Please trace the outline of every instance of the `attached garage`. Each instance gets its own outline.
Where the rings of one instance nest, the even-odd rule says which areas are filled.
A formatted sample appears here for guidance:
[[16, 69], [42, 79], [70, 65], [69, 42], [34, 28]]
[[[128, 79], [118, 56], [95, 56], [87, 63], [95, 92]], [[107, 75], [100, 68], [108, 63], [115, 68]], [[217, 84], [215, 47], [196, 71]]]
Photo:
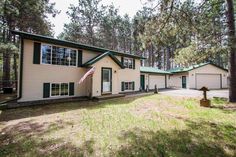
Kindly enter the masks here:
[[170, 73], [166, 71], [161, 70], [157, 68], [149, 67], [140, 67], [140, 73], [141, 71], [140, 80], [140, 86], [141, 90], [145, 90], [147, 89], [151, 90], [155, 89], [155, 86], [159, 89], [167, 88], [169, 86], [168, 83], [168, 78]]
[[149, 75], [149, 87], [150, 89], [154, 89], [156, 84], [157, 88], [166, 88], [166, 79], [165, 81], [166, 77], [165, 75]]
[[200, 64], [184, 68], [178, 68], [170, 70], [171, 74], [169, 79], [170, 85], [170, 87], [183, 88], [182, 83], [182, 79], [184, 75], [187, 79], [186, 80], [186, 87], [192, 89], [199, 89], [204, 86], [210, 89], [217, 89], [228, 88], [228, 73], [227, 69], [225, 69], [214, 64], [210, 63], [203, 63], [201, 64]]
[[196, 88], [199, 89], [204, 86], [208, 87], [210, 89], [218, 89], [222, 88], [221, 85], [221, 74], [206, 74], [196, 73]]

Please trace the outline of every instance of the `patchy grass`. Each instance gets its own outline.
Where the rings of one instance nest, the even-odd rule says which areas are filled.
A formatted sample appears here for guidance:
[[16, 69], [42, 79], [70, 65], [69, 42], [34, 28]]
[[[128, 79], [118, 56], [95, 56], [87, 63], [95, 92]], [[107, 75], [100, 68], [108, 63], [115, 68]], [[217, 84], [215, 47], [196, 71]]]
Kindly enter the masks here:
[[[199, 106], [199, 101], [195, 99], [164, 96], [162, 95], [151, 95], [151, 96], [123, 98], [98, 102], [86, 102], [66, 103], [55, 105], [50, 105], [39, 107], [31, 107], [0, 111], [0, 156], [156, 156], [164, 157], [168, 156], [179, 157], [231, 157], [236, 156], [236, 111], [226, 106], [235, 106], [222, 101], [212, 100], [213, 108], [204, 108]], [[219, 104], [223, 107], [218, 108]]]

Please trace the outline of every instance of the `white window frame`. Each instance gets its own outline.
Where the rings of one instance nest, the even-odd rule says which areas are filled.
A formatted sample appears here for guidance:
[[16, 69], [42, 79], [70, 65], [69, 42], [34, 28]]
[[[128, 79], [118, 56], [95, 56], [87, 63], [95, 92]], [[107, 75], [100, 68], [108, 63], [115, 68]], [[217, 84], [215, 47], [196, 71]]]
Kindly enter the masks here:
[[[60, 46], [52, 44], [42, 43], [41, 42], [40, 55], [40, 64], [45, 65], [61, 66], [72, 67], [77, 67], [78, 63], [77, 64], [78, 58], [78, 50], [74, 48]], [[70, 50], [75, 50], [76, 52], [76, 65], [70, 65], [70, 61], [69, 60], [69, 65], [64, 65], [52, 64], [52, 54], [53, 46], [63, 48], [72, 49]], [[52, 46], [51, 47], [51, 60], [50, 64], [48, 63], [43, 63], [42, 60], [42, 45]], [[71, 53], [69, 53], [69, 58], [71, 55]]]
[[[126, 81], [128, 82], [124, 82], [124, 87], [124, 91], [133, 91], [133, 81]], [[126, 89], [126, 85], [125, 84], [128, 83], [128, 89]], [[131, 90], [130, 88], [131, 86]], [[130, 86], [130, 84], [131, 84], [131, 85]]]
[[[69, 84], [68, 82], [52, 82], [54, 83], [50, 83], [50, 97], [65, 97], [69, 96], [70, 89]], [[52, 96], [52, 84], [59, 84], [59, 95]], [[68, 94], [66, 95], [61, 95], [61, 84], [68, 84]]]
[[[127, 63], [127, 68], [125, 65], [125, 68], [132, 69], [134, 68], [134, 65], [133, 58], [124, 57], [124, 61], [123, 61], [124, 63], [126, 59], [128, 64]], [[131, 66], [130, 68], [130, 64], [131, 62]], [[128, 62], [131, 61], [130, 63]]]

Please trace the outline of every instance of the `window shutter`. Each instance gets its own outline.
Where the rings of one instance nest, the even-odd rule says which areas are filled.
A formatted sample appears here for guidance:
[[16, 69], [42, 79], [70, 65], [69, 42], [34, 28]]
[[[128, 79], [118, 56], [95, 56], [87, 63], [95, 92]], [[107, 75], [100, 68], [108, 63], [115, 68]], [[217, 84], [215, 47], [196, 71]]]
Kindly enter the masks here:
[[50, 83], [44, 83], [43, 86], [43, 98], [47, 98], [50, 97]]
[[121, 62], [124, 67], [124, 57], [121, 56]]
[[133, 82], [133, 89], [131, 90], [135, 90], [135, 82], [133, 80], [132, 84]]
[[74, 94], [74, 82], [70, 82], [69, 85], [69, 96], [73, 96]]
[[123, 82], [121, 82], [121, 91], [125, 91], [124, 90], [125, 83]]
[[40, 58], [41, 54], [40, 56], [41, 48], [41, 43], [34, 42], [34, 49], [33, 60], [33, 64], [40, 64]]
[[135, 59], [133, 59], [133, 69], [135, 69]]
[[82, 50], [78, 50], [78, 57], [77, 66], [80, 67], [82, 66], [82, 58], [83, 56], [82, 57], [82, 53], [83, 55]]

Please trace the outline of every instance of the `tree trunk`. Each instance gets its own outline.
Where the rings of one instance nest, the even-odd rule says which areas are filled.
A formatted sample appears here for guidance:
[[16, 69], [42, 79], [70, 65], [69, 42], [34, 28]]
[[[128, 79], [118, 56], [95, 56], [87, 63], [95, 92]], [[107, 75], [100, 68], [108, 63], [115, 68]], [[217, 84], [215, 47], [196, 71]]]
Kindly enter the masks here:
[[[6, 88], [11, 86], [10, 81], [10, 69], [11, 71], [10, 66], [10, 54], [9, 50], [5, 50], [5, 52], [3, 54], [3, 88]], [[6, 40], [5, 38], [5, 43], [10, 42], [11, 36], [9, 31], [5, 31], [6, 35], [5, 33]]]
[[229, 40], [228, 38], [229, 42], [229, 101], [232, 102], [236, 102], [236, 53], [236, 46], [235, 48], [236, 43], [235, 28], [234, 13], [234, 9], [233, 0], [227, 0], [227, 10], [228, 8], [227, 17], [228, 32]]
[[167, 47], [166, 56], [166, 70], [169, 70], [170, 68], [170, 52], [171, 54], [170, 50], [171, 52], [170, 47]]

